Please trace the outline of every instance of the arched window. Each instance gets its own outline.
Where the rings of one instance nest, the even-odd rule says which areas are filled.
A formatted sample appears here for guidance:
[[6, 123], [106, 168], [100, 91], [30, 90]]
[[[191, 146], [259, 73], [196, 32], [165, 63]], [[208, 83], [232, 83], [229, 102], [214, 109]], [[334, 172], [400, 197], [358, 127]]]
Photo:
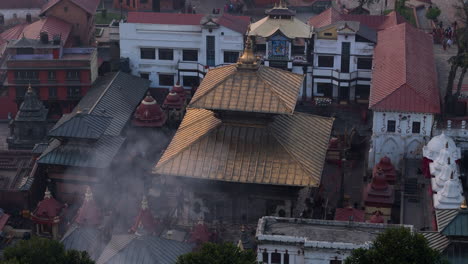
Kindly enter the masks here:
[[15, 12], [13, 15], [14, 20], [15, 19], [17, 19], [17, 14]]
[[27, 13], [26, 18], [27, 23], [31, 23], [32, 21], [32, 17], [30, 13]]
[[0, 25], [3, 25], [5, 21], [4, 20], [4, 15], [2, 14], [0, 14]]

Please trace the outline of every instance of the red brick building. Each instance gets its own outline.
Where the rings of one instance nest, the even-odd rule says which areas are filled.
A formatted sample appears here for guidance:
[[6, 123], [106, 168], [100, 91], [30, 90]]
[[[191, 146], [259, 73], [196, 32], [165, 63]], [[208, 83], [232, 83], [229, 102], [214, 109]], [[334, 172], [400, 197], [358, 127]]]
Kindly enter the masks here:
[[26, 90], [29, 84], [36, 90], [36, 92], [49, 110], [49, 117], [54, 118], [60, 118], [63, 113], [69, 113], [91, 86], [98, 74], [97, 52], [95, 48], [64, 48], [59, 38], [56, 35], [53, 40], [49, 40], [49, 36], [46, 33], [42, 35], [40, 40], [23, 38], [9, 42], [7, 49], [7, 55], [3, 67], [7, 74], [6, 80], [4, 82], [4, 92], [0, 99], [9, 103], [1, 108], [0, 119], [4, 119], [10, 114], [14, 116], [23, 100]]
[[49, 2], [44, 5], [41, 11], [41, 15], [48, 16], [46, 17], [53, 16], [59, 18], [73, 25], [72, 26], [71, 35], [73, 39], [73, 46], [89, 45], [93, 45], [95, 28], [94, 17], [100, 0], [49, 0]]

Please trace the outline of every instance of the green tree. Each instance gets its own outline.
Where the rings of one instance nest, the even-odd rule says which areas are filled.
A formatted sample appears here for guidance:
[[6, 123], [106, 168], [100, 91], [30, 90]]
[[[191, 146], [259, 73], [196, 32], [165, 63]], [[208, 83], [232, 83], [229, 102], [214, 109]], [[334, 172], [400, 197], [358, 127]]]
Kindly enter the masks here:
[[202, 245], [200, 250], [190, 253], [179, 256], [176, 264], [223, 264], [227, 263], [234, 264], [252, 264], [256, 263], [256, 256], [254, 252], [250, 250], [246, 251], [242, 251], [237, 247], [231, 243], [216, 244], [212, 243], [206, 243]]
[[[466, 26], [468, 21], [468, 3], [463, 0], [458, 0], [458, 4], [453, 6], [457, 11], [457, 20], [462, 23], [458, 23], [459, 27], [454, 32], [455, 38], [455, 42], [457, 45], [457, 54], [451, 57], [448, 61], [451, 65], [449, 73], [448, 78], [445, 94], [445, 109], [449, 112], [453, 112], [454, 104], [460, 94], [463, 81], [465, 75], [467, 71], [468, 65], [468, 30]], [[458, 80], [456, 93], [452, 94], [453, 89], [458, 69], [461, 69], [461, 73]]]
[[4, 260], [0, 262], [0, 264], [45, 264], [43, 263], [52, 264], [94, 264], [93, 259], [92, 261], [87, 253], [74, 250], [65, 250], [62, 244], [57, 241], [38, 237], [34, 237], [29, 240], [23, 240], [12, 246], [5, 249], [4, 254]]
[[421, 234], [413, 233], [407, 228], [399, 227], [401, 228], [391, 228], [380, 234], [377, 237], [369, 249], [359, 249], [353, 250], [351, 256], [345, 260], [345, 264], [373, 264], [377, 263], [382, 264], [393, 264], [397, 263], [402, 264], [439, 264], [446, 263], [438, 252], [430, 248], [426, 239]]
[[441, 12], [441, 10], [437, 7], [432, 7], [434, 8], [429, 8], [426, 13], [426, 18], [431, 20], [435, 20], [440, 16]]

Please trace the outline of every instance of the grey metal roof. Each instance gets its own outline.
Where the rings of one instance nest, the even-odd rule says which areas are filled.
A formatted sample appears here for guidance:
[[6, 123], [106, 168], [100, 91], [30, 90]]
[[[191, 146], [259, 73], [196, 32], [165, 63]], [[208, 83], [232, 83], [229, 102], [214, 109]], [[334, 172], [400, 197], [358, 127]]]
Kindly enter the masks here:
[[89, 227], [80, 227], [76, 225], [72, 225], [69, 229], [65, 234], [61, 241], [67, 250], [72, 249], [80, 251], [87, 251], [89, 255], [90, 255], [92, 259], [96, 259], [101, 253], [103, 249], [103, 245], [99, 241], [99, 236], [100, 232], [97, 228]]
[[457, 214], [443, 229], [441, 233], [447, 236], [466, 237], [468, 237], [468, 210], [464, 209], [466, 210], [459, 210]]
[[319, 28], [315, 28], [316, 32], [321, 32], [330, 28], [335, 27], [339, 28], [343, 28], [347, 27], [353, 31], [358, 35], [374, 43], [377, 43], [377, 32], [376, 30], [369, 27], [360, 22], [356, 21], [340, 21]]
[[50, 143], [48, 148], [41, 156], [38, 161], [41, 164], [59, 165], [94, 168], [104, 168], [108, 167], [124, 142], [126, 138], [122, 137], [104, 136], [94, 143], [72, 142], [61, 144], [59, 140], [55, 139]]
[[154, 236], [143, 236], [139, 237], [134, 235], [114, 235], [106, 247], [96, 263], [99, 264], [126, 264], [130, 263], [147, 264], [174, 264], [179, 256], [192, 251], [193, 245], [186, 243]]
[[435, 210], [436, 216], [436, 220], [439, 233], [440, 232], [447, 226], [458, 213], [458, 210], [456, 209], [437, 209]]
[[425, 231], [423, 232], [419, 232], [427, 239], [429, 247], [433, 249], [441, 252], [445, 250], [450, 243], [450, 241], [442, 234], [438, 232]]
[[55, 127], [47, 134], [51, 137], [83, 138], [84, 139], [99, 139], [103, 134], [111, 122], [112, 118], [107, 116], [99, 116], [88, 114], [78, 113], [71, 118], [66, 121]]
[[[39, 158], [38, 162], [42, 164], [49, 164], [84, 167], [105, 168], [110, 164], [125, 140], [121, 133], [138, 105], [144, 96], [149, 86], [149, 81], [126, 73], [118, 72], [98, 78], [86, 95], [80, 101], [71, 113], [63, 116], [50, 132], [50, 136], [69, 139], [65, 141], [56, 139], [51, 141], [48, 147]], [[90, 139], [85, 142], [81, 139]]]

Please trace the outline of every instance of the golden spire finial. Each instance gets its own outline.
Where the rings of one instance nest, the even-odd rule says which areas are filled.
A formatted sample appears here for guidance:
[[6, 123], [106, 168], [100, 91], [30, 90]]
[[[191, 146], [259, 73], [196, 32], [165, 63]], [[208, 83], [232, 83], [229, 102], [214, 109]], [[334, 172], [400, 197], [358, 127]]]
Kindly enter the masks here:
[[256, 63], [256, 58], [254, 55], [252, 45], [252, 41], [250, 36], [247, 36], [247, 37], [243, 53], [241, 57], [240, 57], [238, 61], [238, 65], [255, 65]]
[[88, 186], [86, 186], [85, 196], [84, 200], [87, 202], [91, 201], [93, 199], [93, 195], [90, 187]]
[[460, 209], [466, 210], [467, 208], [467, 206], [466, 199], [464, 199], [460, 207]]
[[29, 83], [27, 90], [28, 93], [32, 93], [33, 91], [32, 86], [31, 88], [31, 83]]
[[44, 196], [44, 199], [48, 199], [52, 197], [51, 193], [48, 188], [47, 186], [46, 188]]
[[287, 8], [287, 6], [284, 0], [280, 0], [279, 3], [278, 7], [281, 8]]

